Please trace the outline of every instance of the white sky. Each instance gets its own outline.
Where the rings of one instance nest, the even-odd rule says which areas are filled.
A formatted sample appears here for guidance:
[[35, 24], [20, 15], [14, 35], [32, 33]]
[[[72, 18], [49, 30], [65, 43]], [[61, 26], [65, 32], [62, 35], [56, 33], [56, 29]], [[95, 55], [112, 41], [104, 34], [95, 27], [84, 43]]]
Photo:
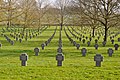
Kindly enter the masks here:
[[56, 0], [49, 0], [49, 1], [54, 3]]

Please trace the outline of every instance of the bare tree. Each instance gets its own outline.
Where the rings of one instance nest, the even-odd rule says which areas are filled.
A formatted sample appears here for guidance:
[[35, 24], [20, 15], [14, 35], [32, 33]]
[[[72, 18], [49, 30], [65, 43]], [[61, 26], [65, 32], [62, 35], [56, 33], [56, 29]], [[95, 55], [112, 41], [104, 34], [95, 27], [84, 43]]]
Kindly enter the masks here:
[[56, 0], [55, 5], [55, 6], [57, 9], [55, 10], [58, 10], [57, 17], [58, 20], [61, 27], [61, 31], [62, 29], [66, 15], [68, 15], [66, 13], [66, 9], [69, 4], [70, 0]]
[[37, 0], [38, 6], [38, 11], [37, 9], [38, 15], [38, 32], [41, 26], [42, 20], [42, 19], [47, 12], [48, 10], [48, 6], [49, 8], [50, 2], [47, 0]]
[[21, 15], [21, 20], [22, 20], [24, 25], [23, 30], [24, 31], [28, 26], [29, 28], [30, 24], [31, 26], [34, 21], [34, 16], [32, 16], [36, 14], [35, 10], [36, 12], [36, 7], [37, 5], [35, 0], [21, 0], [20, 5], [21, 3], [22, 8], [21, 6], [21, 12], [23, 12], [22, 17]]
[[[118, 1], [120, 0], [113, 0], [115, 1], [111, 0], [78, 0], [79, 4], [80, 2], [83, 9], [84, 9], [83, 13], [88, 17], [91, 19], [101, 23], [104, 27], [105, 34], [104, 37], [104, 41], [107, 41], [107, 30], [108, 32], [109, 28], [114, 27], [120, 22], [116, 22], [118, 18], [119, 15], [120, 17], [120, 14], [118, 12], [120, 9], [120, 5]], [[97, 12], [97, 17], [96, 15], [95, 13], [94, 15], [94, 11], [96, 12]], [[91, 9], [95, 9], [93, 12]]]
[[[1, 4], [0, 9], [1, 7], [0, 12], [1, 16], [2, 15], [0, 19], [0, 22], [5, 22], [7, 24], [7, 28], [8, 28], [13, 24], [12, 21], [13, 20], [15, 19], [23, 13], [19, 11], [20, 7], [18, 1], [20, 0], [1, 0]], [[14, 21], [14, 23], [15, 23], [15, 22]]]

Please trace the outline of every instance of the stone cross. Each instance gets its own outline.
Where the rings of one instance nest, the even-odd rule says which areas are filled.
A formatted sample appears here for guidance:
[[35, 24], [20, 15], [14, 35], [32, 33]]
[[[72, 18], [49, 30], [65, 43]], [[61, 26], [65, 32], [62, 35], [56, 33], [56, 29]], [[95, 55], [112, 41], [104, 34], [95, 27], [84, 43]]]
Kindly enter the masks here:
[[45, 41], [45, 45], [47, 46], [48, 45], [48, 41]]
[[108, 52], [109, 57], [112, 57], [112, 55], [114, 52], [112, 48], [110, 48], [109, 47]]
[[82, 42], [85, 43], [85, 39], [83, 39]]
[[38, 56], [40, 51], [40, 49], [39, 48], [35, 48], [34, 50], [35, 54], [35, 56]]
[[42, 50], [44, 50], [45, 44], [43, 43], [41, 44]]
[[64, 61], [64, 57], [62, 53], [58, 53], [56, 56], [57, 64], [57, 66], [62, 66], [62, 61]]
[[79, 49], [80, 45], [81, 44], [76, 44], [77, 50]]
[[118, 51], [119, 46], [120, 45], [116, 44], [114, 46], [116, 51], [117, 49]]
[[26, 42], [27, 41], [27, 37], [25, 37]]
[[11, 45], [14, 45], [14, 41], [10, 41]]
[[94, 45], [95, 49], [98, 49], [99, 45], [97, 44]]
[[86, 56], [87, 49], [86, 48], [82, 48], [81, 50], [82, 56]]
[[20, 56], [21, 64], [21, 66], [27, 66], [28, 55], [26, 53], [22, 53]]
[[2, 47], [2, 44], [0, 42], [0, 47]]
[[83, 40], [81, 39], [83, 38], [79, 38], [79, 41]]
[[100, 55], [102, 54], [96, 54], [96, 56], [94, 56], [94, 61], [96, 61], [96, 67], [101, 67], [101, 63], [103, 60], [103, 56]]
[[90, 37], [89, 40], [92, 41], [92, 37]]
[[98, 40], [96, 38], [95, 41], [96, 45], [98, 42]]
[[32, 38], [31, 34], [30, 36], [29, 36], [31, 40]]
[[88, 46], [90, 46], [90, 41], [87, 42]]
[[76, 42], [74, 40], [73, 42], [73, 46], [76, 46]]
[[104, 48], [106, 44], [106, 41], [104, 41], [102, 42], [103, 46]]
[[62, 53], [62, 48], [59, 47], [57, 50], [58, 53]]
[[18, 37], [16, 37], [16, 41], [18, 41]]
[[114, 40], [113, 39], [111, 40], [112, 44], [114, 44]]
[[118, 42], [120, 42], [120, 38], [118, 38]]

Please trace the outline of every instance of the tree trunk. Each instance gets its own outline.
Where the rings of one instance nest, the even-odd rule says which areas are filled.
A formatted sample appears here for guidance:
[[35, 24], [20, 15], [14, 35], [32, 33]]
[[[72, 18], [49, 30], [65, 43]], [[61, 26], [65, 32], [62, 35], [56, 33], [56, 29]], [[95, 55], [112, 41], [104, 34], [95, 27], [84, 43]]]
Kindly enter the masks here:
[[11, 24], [11, 18], [12, 14], [11, 7], [11, 0], [9, 0], [8, 3], [8, 8], [9, 6], [8, 13], [8, 18], [7, 29], [10, 28]]
[[41, 25], [38, 27], [38, 33], [40, 31]]
[[23, 29], [23, 34], [25, 32], [26, 26], [24, 26]]
[[61, 22], [60, 27], [61, 25], [61, 29], [62, 31], [63, 23], [63, 17], [64, 17], [62, 13], [61, 18]]
[[93, 28], [92, 35], [92, 37], [95, 37], [95, 28]]
[[38, 33], [40, 31], [41, 25], [41, 19], [39, 19], [39, 25], [38, 23], [39, 28], [38, 26]]
[[108, 28], [107, 30], [107, 26], [106, 24], [105, 29], [104, 41], [107, 41], [107, 34]]
[[63, 24], [61, 23], [60, 27], [62, 31]]
[[7, 24], [7, 29], [10, 28], [11, 24], [9, 20]]

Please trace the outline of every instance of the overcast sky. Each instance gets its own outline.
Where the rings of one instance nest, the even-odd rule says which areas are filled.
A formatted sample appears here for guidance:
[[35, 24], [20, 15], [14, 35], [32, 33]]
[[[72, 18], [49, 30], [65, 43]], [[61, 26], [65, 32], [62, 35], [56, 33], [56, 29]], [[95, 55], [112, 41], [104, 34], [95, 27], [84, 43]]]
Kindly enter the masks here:
[[54, 3], [56, 0], [49, 0], [49, 1]]

